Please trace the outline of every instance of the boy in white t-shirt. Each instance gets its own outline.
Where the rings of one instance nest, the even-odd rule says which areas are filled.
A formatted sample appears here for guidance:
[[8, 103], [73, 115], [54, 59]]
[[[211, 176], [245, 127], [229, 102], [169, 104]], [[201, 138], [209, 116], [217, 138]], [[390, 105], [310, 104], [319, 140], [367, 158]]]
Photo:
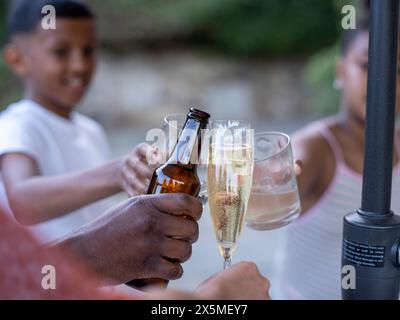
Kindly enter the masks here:
[[[21, 0], [10, 12], [8, 23], [8, 32], [9, 40], [4, 52], [5, 61], [23, 81], [25, 99], [8, 107], [0, 116], [0, 201], [8, 198], [8, 204], [16, 219], [24, 225], [35, 225], [45, 240], [57, 239], [90, 219], [102, 213], [112, 205], [107, 197], [125, 190], [130, 196], [145, 193], [154, 168], [150, 167], [146, 160], [147, 153], [152, 150], [147, 144], [140, 145], [128, 156], [120, 160], [107, 162], [110, 154], [106, 136], [100, 124], [73, 110], [86, 93], [96, 66], [96, 50], [97, 46], [95, 17], [87, 6], [77, 1], [67, 0]], [[56, 10], [56, 30], [42, 28], [42, 8], [46, 5], [52, 5]]]

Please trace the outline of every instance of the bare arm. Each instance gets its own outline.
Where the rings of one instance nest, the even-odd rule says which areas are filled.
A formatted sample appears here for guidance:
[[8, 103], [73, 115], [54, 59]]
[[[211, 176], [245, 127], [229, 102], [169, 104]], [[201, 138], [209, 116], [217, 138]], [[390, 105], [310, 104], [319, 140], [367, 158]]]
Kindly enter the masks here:
[[148, 164], [147, 159], [154, 151], [148, 144], [140, 144], [129, 155], [120, 160], [111, 162], [96, 168], [84, 171], [49, 177], [43, 177], [34, 159], [27, 155], [18, 153], [8, 154], [0, 158], [0, 166], [12, 211], [20, 223], [30, 225], [56, 218], [94, 202], [125, 190], [130, 197], [146, 193], [148, 185], [154, 169]]
[[293, 147], [294, 157], [301, 167], [301, 174], [297, 176], [298, 187], [302, 204], [303, 212], [307, 211], [314, 203], [318, 194], [318, 189], [321, 184], [321, 179], [323, 179], [325, 175], [326, 161], [326, 154], [324, 151], [326, 147], [322, 138], [317, 135], [311, 135], [308, 133], [300, 132], [293, 137]]
[[[182, 264], [190, 258], [193, 244], [198, 238], [198, 222], [202, 213], [203, 206], [196, 198], [183, 194], [165, 194], [159, 195], [139, 196], [128, 200], [115, 207], [98, 219], [82, 227], [53, 246], [74, 258], [88, 274], [96, 274], [100, 285], [112, 285], [124, 283], [133, 279], [150, 278], [177, 279], [181, 277], [183, 273]], [[269, 281], [260, 274], [256, 264], [243, 262], [235, 265], [230, 269], [219, 273], [204, 282], [192, 293], [156, 290], [142, 295], [144, 299], [268, 299]]]
[[[146, 276], [151, 277], [156, 276], [171, 279], [179, 278], [182, 274], [181, 264], [190, 257], [192, 244], [198, 237], [198, 221], [201, 217], [202, 205], [198, 200], [187, 195], [171, 194], [132, 198], [114, 208], [97, 220], [83, 227], [53, 246], [40, 249], [34, 238], [24, 229], [19, 227], [0, 212], [0, 243], [4, 244], [0, 260], [0, 273], [4, 281], [0, 281], [0, 297], [7, 299], [94, 299], [249, 299], [268, 299], [269, 281], [261, 275], [253, 263], [240, 263], [227, 270], [216, 275], [206, 281], [193, 293], [173, 291], [160, 291], [132, 295], [114, 293], [110, 294], [94, 289], [100, 285], [125, 283], [128, 279]], [[43, 290], [40, 281], [34, 281], [40, 273], [44, 264], [54, 266], [57, 272], [57, 290]], [[15, 270], [19, 271], [19, 281], [15, 283]], [[171, 240], [176, 237], [188, 240]], [[182, 219], [182, 215], [192, 219]]]
[[36, 162], [30, 157], [24, 154], [13, 153], [5, 155], [1, 161], [2, 174], [6, 188], [10, 206], [16, 218], [23, 224], [35, 224], [58, 217], [82, 207], [88, 204], [119, 192], [122, 190], [119, 184], [120, 167], [122, 166], [122, 161], [115, 161], [91, 170], [56, 176], [46, 177], [41, 176]]

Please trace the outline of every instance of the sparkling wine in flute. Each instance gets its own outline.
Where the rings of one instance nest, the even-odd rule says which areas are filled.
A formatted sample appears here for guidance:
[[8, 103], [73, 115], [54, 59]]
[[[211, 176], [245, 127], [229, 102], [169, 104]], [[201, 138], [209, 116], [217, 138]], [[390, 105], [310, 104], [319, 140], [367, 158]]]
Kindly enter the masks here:
[[208, 190], [210, 211], [217, 240], [220, 251], [225, 261], [225, 267], [229, 266], [231, 257], [234, 252], [245, 221], [245, 215], [251, 190], [252, 183], [253, 161], [253, 151], [251, 145], [213, 144], [210, 147], [210, 161], [208, 169]]
[[[151, 180], [147, 194], [181, 193], [185, 193], [198, 198], [201, 187], [201, 183], [197, 173], [197, 166], [199, 161], [199, 157], [201, 153], [201, 130], [206, 128], [210, 117], [211, 116], [207, 113], [194, 108], [191, 108], [175, 148], [170, 157], [165, 164], [159, 167], [154, 173]], [[168, 285], [168, 281], [164, 279], [137, 279], [127, 283], [128, 285], [139, 289], [151, 285], [156, 285], [165, 287]]]

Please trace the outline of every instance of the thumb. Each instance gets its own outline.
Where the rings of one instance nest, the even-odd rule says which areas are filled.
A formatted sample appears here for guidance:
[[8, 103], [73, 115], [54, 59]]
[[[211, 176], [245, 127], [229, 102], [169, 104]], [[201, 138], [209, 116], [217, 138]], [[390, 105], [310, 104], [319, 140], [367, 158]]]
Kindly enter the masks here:
[[296, 176], [300, 176], [302, 171], [302, 165], [303, 165], [301, 160], [295, 160], [294, 167], [294, 169]]

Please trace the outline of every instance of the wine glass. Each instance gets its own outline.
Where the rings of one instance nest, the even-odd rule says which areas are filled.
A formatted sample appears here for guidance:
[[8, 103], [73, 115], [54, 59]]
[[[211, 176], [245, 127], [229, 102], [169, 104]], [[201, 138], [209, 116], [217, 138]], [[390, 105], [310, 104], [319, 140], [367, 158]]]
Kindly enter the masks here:
[[186, 120], [186, 114], [180, 113], [172, 113], [166, 115], [163, 120], [163, 126], [162, 128], [165, 134], [166, 139], [165, 144], [165, 150], [168, 157], [170, 156], [174, 149], [178, 141], [180, 134], [181, 133]]
[[252, 184], [253, 164], [253, 131], [248, 123], [240, 121], [212, 121], [211, 128], [209, 150], [209, 157], [207, 181], [210, 212], [219, 248], [224, 260], [224, 269], [231, 267], [231, 258], [236, 248], [239, 237], [242, 231]]
[[254, 154], [255, 158], [252, 188], [248, 208], [246, 219], [247, 226], [256, 230], [270, 230], [282, 227], [290, 223], [300, 215], [301, 210], [301, 206], [294, 166], [290, 137], [284, 133], [274, 132], [263, 132], [255, 135]]

